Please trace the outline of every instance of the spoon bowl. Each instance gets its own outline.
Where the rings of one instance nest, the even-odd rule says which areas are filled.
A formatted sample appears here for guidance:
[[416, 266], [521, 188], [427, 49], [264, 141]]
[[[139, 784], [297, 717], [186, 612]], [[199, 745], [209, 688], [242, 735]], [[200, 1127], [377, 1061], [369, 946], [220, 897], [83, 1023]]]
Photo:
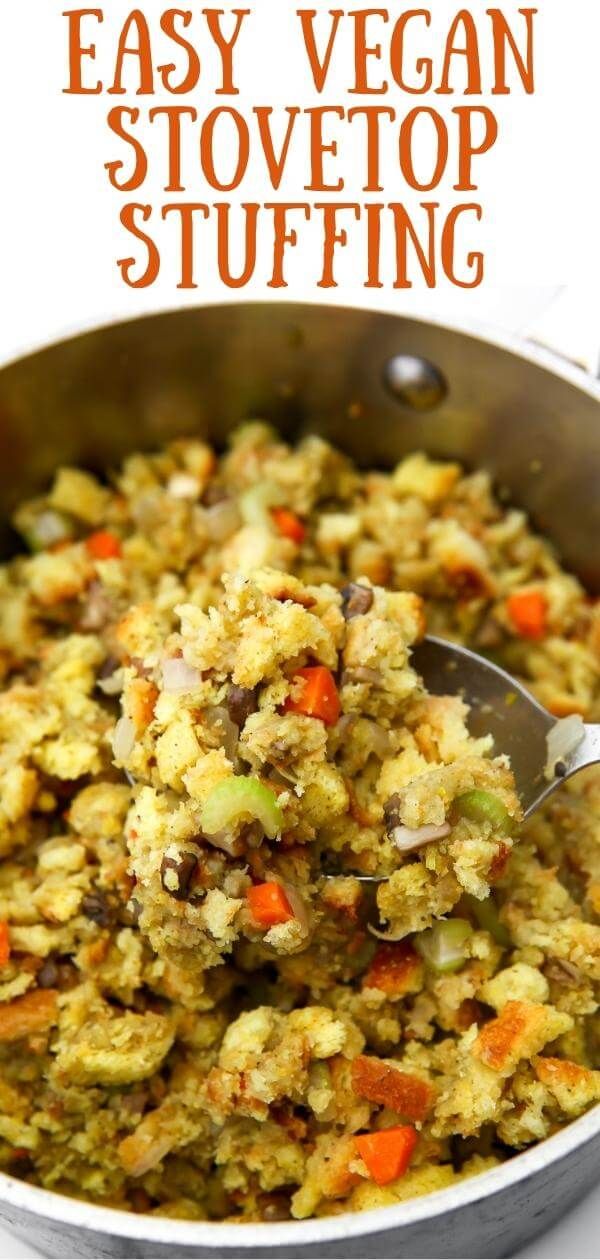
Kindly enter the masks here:
[[462, 646], [433, 637], [427, 637], [413, 650], [412, 661], [430, 693], [440, 695], [460, 695], [470, 707], [469, 728], [472, 735], [479, 737], [490, 734], [494, 741], [493, 755], [506, 754], [509, 758], [524, 816], [528, 817], [566, 779], [585, 767], [600, 761], [600, 725], [581, 724], [580, 740], [554, 764], [553, 772], [547, 773], [549, 757], [548, 737], [561, 723], [540, 704], [525, 686], [491, 661]]
[[[494, 756], [505, 755], [509, 758], [524, 817], [529, 817], [562, 783], [580, 770], [600, 762], [600, 725], [580, 723], [580, 731], [564, 746], [569, 749], [548, 770], [550, 753], [548, 738], [566, 719], [558, 719], [542, 706], [523, 684], [494, 663], [461, 645], [429, 636], [412, 650], [412, 663], [422, 678], [427, 692], [433, 695], [460, 695], [469, 706], [468, 729], [475, 738], [492, 735]], [[355, 876], [362, 884], [379, 884], [387, 880], [387, 875]]]

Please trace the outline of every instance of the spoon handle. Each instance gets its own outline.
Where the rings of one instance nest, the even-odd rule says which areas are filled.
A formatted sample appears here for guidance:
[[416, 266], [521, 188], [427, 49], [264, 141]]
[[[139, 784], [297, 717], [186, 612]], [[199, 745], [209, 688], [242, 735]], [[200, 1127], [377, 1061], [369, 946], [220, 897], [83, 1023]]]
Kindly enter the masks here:
[[566, 760], [566, 774], [562, 777], [569, 778], [579, 771], [600, 762], [600, 724], [589, 724], [585, 724], [585, 733], [584, 737], [574, 751]]
[[528, 817], [551, 795], [567, 780], [580, 771], [600, 762], [600, 724], [585, 724], [585, 735], [572, 753], [564, 759], [562, 773], [556, 774], [554, 778], [546, 782], [533, 794], [524, 811], [524, 818]]

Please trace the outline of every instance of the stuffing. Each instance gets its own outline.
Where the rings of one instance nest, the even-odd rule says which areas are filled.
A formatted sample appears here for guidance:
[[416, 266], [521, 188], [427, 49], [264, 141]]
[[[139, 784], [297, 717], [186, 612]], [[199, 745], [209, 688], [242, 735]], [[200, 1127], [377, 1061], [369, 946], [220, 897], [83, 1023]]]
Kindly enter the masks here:
[[234, 432], [222, 456], [194, 437], [130, 457], [106, 482], [78, 468], [60, 468], [49, 491], [18, 507], [13, 520], [28, 550], [0, 567], [0, 1170], [56, 1192], [131, 1211], [195, 1220], [280, 1221], [395, 1205], [477, 1175], [560, 1128], [600, 1099], [597, 1052], [600, 969], [600, 774], [580, 775], [524, 824], [509, 762], [487, 736], [470, 734], [468, 705], [459, 696], [429, 695], [413, 664], [412, 650], [428, 631], [486, 652], [531, 687], [552, 712], [600, 720], [600, 618], [597, 607], [522, 513], [499, 502], [487, 474], [410, 453], [390, 472], [359, 469], [320, 437], [308, 436], [292, 447], [267, 425], [253, 421]]
[[549, 1006], [525, 1001], [511, 1000], [504, 1005], [499, 1015], [482, 1028], [473, 1047], [473, 1054], [482, 1062], [502, 1074], [509, 1074], [523, 1058], [530, 1058], [548, 1042], [571, 1029], [572, 1023], [570, 1016], [558, 1012]]
[[498, 972], [478, 989], [478, 997], [499, 1012], [511, 1001], [527, 1001], [537, 1003], [547, 1003], [550, 993], [549, 984], [544, 974], [534, 967], [525, 963], [517, 963]]
[[128, 1011], [123, 1016], [101, 1019], [94, 1013], [94, 1018], [80, 1028], [72, 1041], [67, 1038], [57, 1054], [54, 1069], [58, 1079], [65, 1079], [74, 1084], [116, 1086], [140, 1081], [154, 1074], [166, 1056], [173, 1042], [174, 1030], [170, 1020], [163, 1016], [149, 1012], [139, 1015]]
[[57, 1022], [57, 993], [49, 989], [34, 991], [0, 1006], [0, 1042], [14, 1042], [40, 1032], [45, 1032]]
[[600, 1099], [600, 1073], [563, 1059], [540, 1056], [533, 1060], [534, 1071], [538, 1079], [554, 1097], [561, 1113], [574, 1116], [578, 1115], [592, 1104]]
[[448, 496], [461, 476], [460, 466], [456, 464], [435, 462], [422, 453], [417, 453], [404, 459], [393, 472], [391, 480], [394, 492], [400, 496], [413, 495], [424, 500], [428, 504], [434, 504]]
[[58, 472], [48, 498], [48, 505], [60, 511], [65, 512], [92, 526], [100, 524], [104, 515], [109, 497], [109, 492], [90, 474], [74, 468], [64, 467]]

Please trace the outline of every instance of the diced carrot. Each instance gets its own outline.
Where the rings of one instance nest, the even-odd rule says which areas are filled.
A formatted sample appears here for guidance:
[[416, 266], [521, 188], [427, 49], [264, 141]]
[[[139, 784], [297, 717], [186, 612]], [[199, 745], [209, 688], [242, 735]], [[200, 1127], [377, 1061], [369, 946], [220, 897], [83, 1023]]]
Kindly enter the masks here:
[[530, 590], [515, 592], [507, 598], [506, 607], [509, 617], [518, 633], [524, 638], [532, 640], [540, 640], [547, 632], [547, 602], [543, 592]]
[[330, 670], [323, 666], [314, 666], [300, 669], [293, 678], [295, 682], [298, 678], [305, 681], [301, 692], [297, 698], [289, 698], [285, 706], [285, 711], [318, 718], [328, 725], [333, 725], [338, 721], [341, 711], [341, 705], [335, 680]]
[[267, 928], [286, 922], [294, 917], [294, 913], [283, 888], [280, 884], [274, 881], [270, 881], [252, 886], [247, 893], [247, 900], [252, 916], [261, 927]]
[[306, 536], [306, 528], [303, 522], [293, 512], [288, 509], [280, 507], [271, 508], [271, 515], [278, 531], [282, 536], [294, 542], [299, 545], [303, 542]]
[[418, 1138], [416, 1130], [410, 1126], [399, 1126], [370, 1134], [360, 1135], [355, 1138], [356, 1147], [372, 1179], [379, 1185], [385, 1185], [403, 1176], [407, 1170]]
[[380, 989], [390, 997], [399, 998], [410, 992], [418, 991], [421, 982], [423, 962], [409, 941], [402, 941], [397, 943], [384, 943], [380, 945], [363, 980], [363, 987]]
[[4, 921], [0, 921], [0, 967], [4, 967], [8, 963], [10, 956], [10, 948], [8, 923]]
[[121, 557], [122, 553], [122, 547], [119, 538], [111, 532], [107, 530], [100, 530], [89, 535], [86, 541], [86, 547], [92, 558], [99, 561]]
[[403, 1116], [415, 1121], [423, 1121], [431, 1108], [436, 1096], [436, 1091], [428, 1082], [419, 1077], [394, 1068], [375, 1057], [360, 1055], [353, 1061], [351, 1071], [353, 1091], [359, 1096], [389, 1107]]

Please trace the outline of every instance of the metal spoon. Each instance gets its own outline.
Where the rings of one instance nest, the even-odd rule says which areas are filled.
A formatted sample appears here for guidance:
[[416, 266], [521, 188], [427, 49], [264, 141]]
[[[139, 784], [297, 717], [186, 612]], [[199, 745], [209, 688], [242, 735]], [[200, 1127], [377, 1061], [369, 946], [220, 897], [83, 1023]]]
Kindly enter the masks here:
[[432, 694], [461, 695], [470, 706], [469, 729], [476, 738], [489, 733], [494, 737], [494, 754], [508, 754], [525, 818], [530, 815], [566, 780], [582, 769], [600, 762], [600, 725], [582, 724], [582, 738], [578, 745], [555, 765], [553, 777], [547, 778], [545, 772], [548, 759], [548, 735], [557, 725], [557, 719], [544, 708], [523, 685], [495, 664], [464, 647], [429, 636], [413, 651], [412, 662], [423, 678], [427, 690]]
[[[585, 724], [580, 743], [555, 766], [553, 777], [547, 777], [548, 748], [547, 737], [558, 721], [538, 702], [523, 685], [495, 664], [464, 647], [433, 637], [427, 637], [412, 652], [412, 663], [423, 679], [427, 692], [436, 695], [461, 695], [470, 707], [469, 730], [476, 738], [490, 733], [494, 740], [494, 754], [508, 754], [525, 818], [529, 817], [563, 782], [584, 768], [600, 762], [600, 725]], [[380, 883], [387, 876], [357, 876], [362, 883]]]

